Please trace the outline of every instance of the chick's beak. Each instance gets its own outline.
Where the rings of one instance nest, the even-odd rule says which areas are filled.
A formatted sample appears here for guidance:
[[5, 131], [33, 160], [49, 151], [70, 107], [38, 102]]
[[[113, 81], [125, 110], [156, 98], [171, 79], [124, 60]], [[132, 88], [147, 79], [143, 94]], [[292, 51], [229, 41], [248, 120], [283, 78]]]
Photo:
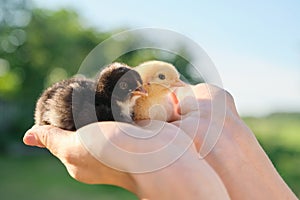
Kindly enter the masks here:
[[172, 87], [182, 87], [186, 86], [186, 83], [185, 83], [179, 79], [178, 79], [169, 85]]
[[135, 90], [131, 92], [133, 95], [146, 96], [148, 96], [148, 93], [143, 86], [138, 87], [136, 90]]

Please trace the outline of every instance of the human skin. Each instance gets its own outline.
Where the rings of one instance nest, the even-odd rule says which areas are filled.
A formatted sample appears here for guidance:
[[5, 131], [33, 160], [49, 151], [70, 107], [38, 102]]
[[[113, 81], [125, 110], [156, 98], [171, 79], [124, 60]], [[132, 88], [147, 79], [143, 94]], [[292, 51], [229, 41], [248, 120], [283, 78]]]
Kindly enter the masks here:
[[[201, 84], [191, 88], [195, 99], [194, 106], [191, 106], [191, 99], [185, 98], [181, 103], [179, 109], [179, 113], [183, 116], [181, 121], [172, 122], [188, 134], [194, 133], [190, 136], [193, 140], [197, 150], [201, 156], [202, 147], [209, 125], [211, 121], [219, 122], [224, 120], [221, 132], [214, 146], [210, 150], [208, 154], [203, 157], [221, 178], [229, 194], [231, 199], [263, 199], [297, 199], [297, 198], [280, 176], [252, 132], [241, 119], [236, 109], [233, 97], [227, 91], [211, 85], [205, 84]], [[225, 111], [224, 115], [216, 115], [212, 119], [211, 105], [221, 103], [217, 100], [225, 98]], [[190, 130], [194, 127], [188, 124], [195, 124], [199, 123], [198, 129]], [[212, 134], [207, 137], [215, 137], [216, 135]], [[214, 140], [216, 138], [210, 138], [208, 141]], [[199, 110], [203, 113], [199, 115]]]
[[[28, 145], [48, 148], [52, 154], [59, 158], [66, 167], [70, 175], [78, 181], [90, 184], [110, 184], [122, 187], [134, 193], [141, 199], [197, 199], [201, 198], [206, 199], [230, 199], [223, 184], [218, 176], [205, 160], [199, 160], [197, 152], [193, 144], [186, 152], [184, 144], [174, 144], [175, 151], [183, 151], [182, 156], [175, 162], [161, 169], [145, 173], [131, 173], [129, 168], [126, 173], [119, 171], [103, 164], [89, 153], [83, 145], [75, 132], [66, 131], [50, 126], [34, 126], [32, 129], [28, 130], [24, 137], [24, 142]], [[138, 144], [138, 141], [133, 141], [126, 135], [121, 133], [121, 129], [115, 130], [119, 126], [124, 126], [132, 131], [142, 131], [141, 128], [135, 127], [122, 123], [103, 122], [103, 123], [88, 125], [87, 129], [91, 132], [99, 132], [99, 126], [108, 131], [105, 133], [110, 140], [119, 144], [125, 144], [121, 147], [127, 150], [138, 152], [153, 148], [153, 144], [158, 147], [169, 141], [173, 138], [173, 134], [178, 128], [172, 125], [166, 125], [160, 136], [148, 143]], [[188, 136], [182, 133], [180, 140], [186, 142], [190, 140]], [[121, 162], [120, 168], [126, 169], [129, 161]], [[93, 140], [95, 146], [99, 146], [98, 140]], [[101, 147], [107, 144], [100, 144]], [[114, 158], [120, 160], [123, 158]], [[122, 140], [122, 143], [117, 142]], [[99, 151], [95, 148], [94, 151]]]
[[[281, 178], [262, 149], [251, 131], [243, 122], [236, 111], [234, 101], [230, 94], [219, 88], [205, 84], [184, 88], [193, 92], [188, 92], [181, 98], [178, 110], [180, 117], [175, 122], [165, 124], [159, 134], [148, 141], [135, 139], [123, 133], [122, 130], [138, 133], [143, 133], [143, 129], [139, 127], [117, 122], [102, 122], [89, 125], [80, 130], [91, 137], [99, 132], [99, 126], [106, 138], [125, 150], [131, 152], [146, 152], [150, 150], [157, 149], [174, 139], [174, 132], [179, 139], [172, 143], [172, 147], [161, 159], [165, 159], [168, 153], [171, 154], [175, 151], [183, 152], [180, 158], [166, 166], [146, 173], [132, 173], [131, 161], [124, 159], [120, 156], [116, 165], [112, 166], [107, 166], [94, 157], [83, 144], [78, 132], [65, 131], [51, 126], [35, 126], [27, 131], [23, 139], [25, 144], [49, 149], [49, 151], [63, 162], [71, 176], [81, 182], [92, 184], [110, 184], [122, 187], [134, 193], [141, 199], [230, 199], [256, 199], [297, 199]], [[204, 151], [206, 133], [212, 120], [223, 123], [219, 137], [211, 138], [216, 142], [209, 151]], [[93, 152], [109, 152], [110, 148], [106, 141], [93, 138], [92, 148]], [[211, 118], [212, 109], [211, 105], [217, 105], [224, 102], [224, 112]], [[192, 140], [194, 144], [185, 149]], [[196, 129], [192, 124], [199, 125]], [[227, 101], [223, 102], [224, 96]], [[214, 133], [210, 135], [215, 137]], [[99, 146], [107, 148], [99, 148]]]

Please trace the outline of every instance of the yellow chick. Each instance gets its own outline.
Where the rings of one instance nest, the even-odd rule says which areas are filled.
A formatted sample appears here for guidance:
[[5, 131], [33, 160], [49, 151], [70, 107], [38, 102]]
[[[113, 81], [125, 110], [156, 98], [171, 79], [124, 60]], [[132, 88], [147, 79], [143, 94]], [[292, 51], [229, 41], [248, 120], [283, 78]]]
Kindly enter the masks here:
[[178, 72], [174, 66], [168, 63], [160, 61], [148, 61], [141, 64], [134, 68], [140, 75], [143, 81], [143, 85], [148, 94], [149, 95], [138, 98], [134, 107], [134, 120], [146, 120], [153, 119], [151, 120], [171, 121], [175, 117], [174, 98], [175, 100], [173, 90], [177, 87], [182, 87], [186, 85], [185, 83], [180, 80]]

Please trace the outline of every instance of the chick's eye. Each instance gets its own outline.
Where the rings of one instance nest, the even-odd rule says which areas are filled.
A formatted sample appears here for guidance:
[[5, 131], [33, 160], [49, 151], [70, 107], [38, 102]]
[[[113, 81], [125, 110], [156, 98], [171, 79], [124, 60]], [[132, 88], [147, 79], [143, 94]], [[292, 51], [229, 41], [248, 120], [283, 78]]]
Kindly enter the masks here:
[[160, 74], [158, 75], [159, 79], [164, 80], [165, 79], [165, 75], [164, 74]]
[[122, 81], [122, 82], [119, 83], [119, 88], [125, 90], [123, 89], [127, 89], [128, 88], [128, 84], [127, 83]]

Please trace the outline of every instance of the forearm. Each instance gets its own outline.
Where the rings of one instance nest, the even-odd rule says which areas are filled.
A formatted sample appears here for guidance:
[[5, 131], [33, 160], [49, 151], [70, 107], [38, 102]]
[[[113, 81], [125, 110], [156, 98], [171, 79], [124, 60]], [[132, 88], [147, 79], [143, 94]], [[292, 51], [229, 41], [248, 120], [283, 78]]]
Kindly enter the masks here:
[[254, 135], [245, 125], [240, 119], [235, 122], [239, 128], [233, 128], [225, 125], [223, 132], [217, 144], [209, 155], [205, 158], [210, 165], [211, 165], [221, 178], [225, 185], [232, 199], [297, 199], [296, 197], [282, 179], [261, 147], [254, 136]]
[[[208, 84], [200, 84], [192, 87], [189, 91], [183, 89], [183, 93], [179, 111], [182, 115], [182, 122], [178, 121], [172, 123], [181, 128], [192, 138], [197, 149], [200, 153], [221, 178], [232, 199], [296, 199], [295, 196], [280, 176], [250, 130], [240, 118], [235, 107], [234, 99], [229, 93], [224, 90]], [[215, 125], [223, 127], [218, 129]], [[222, 105], [226, 106], [222, 111]], [[221, 131], [219, 136], [218, 131]]]

